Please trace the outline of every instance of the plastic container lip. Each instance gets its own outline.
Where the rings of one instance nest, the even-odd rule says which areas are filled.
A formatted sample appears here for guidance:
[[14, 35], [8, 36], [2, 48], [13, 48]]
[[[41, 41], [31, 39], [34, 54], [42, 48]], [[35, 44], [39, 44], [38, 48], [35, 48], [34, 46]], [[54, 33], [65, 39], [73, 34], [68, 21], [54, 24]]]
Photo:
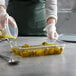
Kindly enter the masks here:
[[[24, 49], [32, 49], [39, 48], [43, 48], [54, 47], [59, 46], [57, 45], [45, 45], [47, 46], [42, 46], [30, 47], [19, 47], [19, 46], [15, 48]], [[64, 46], [60, 46], [58, 47], [62, 47]]]
[[[16, 46], [11, 47], [13, 48], [24, 49], [32, 49], [39, 48], [43, 48], [54, 47], [59, 46], [57, 47], [64, 48], [65, 46], [65, 45], [63, 41], [58, 41], [54, 42], [46, 42], [53, 45], [45, 45], [41, 46], [36, 44], [36, 45], [32, 47], [33, 46], [29, 47], [21, 47], [22, 45], [17, 46], [19, 45]], [[28, 42], [27, 44], [29, 44]], [[26, 44], [26, 43], [25, 42], [25, 44]]]

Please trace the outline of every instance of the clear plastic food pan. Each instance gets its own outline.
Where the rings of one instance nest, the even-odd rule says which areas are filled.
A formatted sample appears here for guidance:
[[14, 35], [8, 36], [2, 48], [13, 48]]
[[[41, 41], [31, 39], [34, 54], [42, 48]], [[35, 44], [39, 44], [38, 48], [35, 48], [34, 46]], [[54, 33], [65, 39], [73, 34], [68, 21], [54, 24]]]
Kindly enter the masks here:
[[[33, 43], [30, 41], [30, 43], [32, 43], [32, 45], [30, 44], [28, 42], [24, 44], [20, 44], [20, 45], [14, 46], [12, 47], [12, 52], [17, 55], [22, 56], [22, 57], [32, 57], [32, 56], [45, 56], [45, 55], [55, 55], [55, 54], [60, 54], [63, 53], [65, 44], [62, 41], [57, 41], [57, 42], [42, 42], [39, 44], [36, 43], [36, 41], [33, 42]], [[33, 44], [33, 43], [35, 43]]]

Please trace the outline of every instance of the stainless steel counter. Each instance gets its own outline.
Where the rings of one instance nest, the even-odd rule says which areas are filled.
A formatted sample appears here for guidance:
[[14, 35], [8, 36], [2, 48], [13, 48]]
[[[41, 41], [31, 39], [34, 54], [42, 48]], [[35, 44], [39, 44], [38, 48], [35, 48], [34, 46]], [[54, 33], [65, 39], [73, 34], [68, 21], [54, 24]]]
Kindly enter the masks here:
[[[14, 66], [12, 66], [8, 65], [8, 63], [0, 58], [0, 76], [76, 76], [76, 43], [66, 43], [65, 49], [63, 53], [58, 55], [43, 56], [37, 57], [30, 57], [24, 58], [14, 57], [20, 61], [20, 63], [18, 65]], [[11, 56], [13, 56], [10, 52], [11, 50], [8, 44], [6, 43], [8, 42], [0, 42], [0, 54]], [[38, 39], [38, 42], [45, 41], [46, 38], [44, 37], [19, 37], [18, 40], [20, 40], [22, 42], [28, 41], [30, 39], [35, 40], [33, 39]]]

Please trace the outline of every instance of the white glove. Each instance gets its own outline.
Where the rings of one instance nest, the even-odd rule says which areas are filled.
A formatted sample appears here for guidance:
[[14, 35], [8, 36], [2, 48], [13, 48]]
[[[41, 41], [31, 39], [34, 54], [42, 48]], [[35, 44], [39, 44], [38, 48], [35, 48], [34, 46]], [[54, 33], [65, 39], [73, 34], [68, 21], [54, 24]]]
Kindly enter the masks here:
[[57, 34], [55, 24], [50, 24], [46, 26], [43, 30], [47, 32], [47, 35], [50, 40], [57, 40], [58, 38], [58, 32]]
[[13, 28], [14, 27], [17, 27], [15, 23], [12, 19], [8, 14], [6, 11], [6, 9], [2, 7], [0, 7], [0, 29], [6, 28], [5, 27], [7, 23], [8, 25], [8, 22], [12, 23]]
[[5, 9], [2, 7], [0, 7], [0, 29], [4, 28], [5, 27], [5, 23], [6, 25], [8, 21], [8, 14], [7, 14]]
[[0, 5], [5, 7], [5, 0], [0, 0]]

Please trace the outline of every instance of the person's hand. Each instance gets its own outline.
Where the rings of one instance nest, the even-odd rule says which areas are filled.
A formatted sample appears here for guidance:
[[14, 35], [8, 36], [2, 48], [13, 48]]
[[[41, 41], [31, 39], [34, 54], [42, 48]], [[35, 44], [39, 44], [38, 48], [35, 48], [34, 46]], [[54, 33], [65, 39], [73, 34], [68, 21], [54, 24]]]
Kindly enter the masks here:
[[47, 37], [51, 40], [57, 40], [58, 38], [58, 33], [56, 32], [56, 28], [55, 24], [48, 24], [43, 30], [47, 32]]
[[0, 7], [0, 29], [6, 28], [4, 27], [9, 23], [7, 22], [11, 23], [13, 27], [17, 27], [15, 23], [12, 19], [8, 14], [6, 11], [6, 9], [4, 7]]
[[0, 7], [0, 29], [1, 29], [5, 28], [5, 24], [7, 24], [8, 20], [8, 13], [7, 15], [6, 11], [4, 7]]

